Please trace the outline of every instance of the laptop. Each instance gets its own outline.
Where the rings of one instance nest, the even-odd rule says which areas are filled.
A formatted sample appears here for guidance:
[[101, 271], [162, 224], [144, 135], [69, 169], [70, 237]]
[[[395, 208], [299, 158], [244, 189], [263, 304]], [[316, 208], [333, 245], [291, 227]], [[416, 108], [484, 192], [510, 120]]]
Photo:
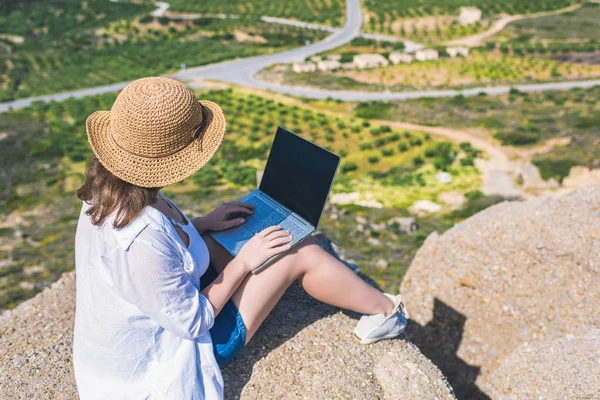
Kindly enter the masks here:
[[[245, 243], [257, 233], [270, 226], [278, 225], [289, 232], [292, 237], [292, 248], [306, 238], [317, 228], [340, 161], [339, 156], [279, 126], [274, 139], [259, 188], [240, 200], [254, 205], [254, 213], [246, 219], [246, 223], [227, 230], [209, 233], [211, 236], [235, 257]], [[251, 273], [257, 273], [285, 254], [284, 252], [269, 259]]]

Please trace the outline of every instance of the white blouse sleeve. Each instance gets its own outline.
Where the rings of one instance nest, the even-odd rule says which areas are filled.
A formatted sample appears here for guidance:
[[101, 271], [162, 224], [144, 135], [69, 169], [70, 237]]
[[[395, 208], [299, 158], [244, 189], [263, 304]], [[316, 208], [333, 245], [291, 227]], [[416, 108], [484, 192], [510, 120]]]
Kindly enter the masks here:
[[136, 306], [145, 314], [156, 321], [160, 326], [182, 338], [193, 340], [203, 335], [214, 325], [214, 310], [207, 298], [198, 291], [197, 287], [192, 284], [190, 276], [184, 269], [184, 262], [176, 245], [166, 233], [147, 227], [128, 246], [120, 246], [113, 250], [111, 259], [113, 279], [117, 291], [128, 301]]

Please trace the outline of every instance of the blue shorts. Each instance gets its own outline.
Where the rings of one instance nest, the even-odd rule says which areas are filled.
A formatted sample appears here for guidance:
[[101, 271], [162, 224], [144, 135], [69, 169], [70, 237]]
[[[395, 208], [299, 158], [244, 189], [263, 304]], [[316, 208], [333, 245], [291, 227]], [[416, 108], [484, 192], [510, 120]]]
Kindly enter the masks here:
[[[241, 314], [232, 299], [229, 299], [221, 311], [216, 317], [213, 326], [210, 330], [213, 346], [213, 350], [217, 363], [221, 369], [234, 358], [245, 345], [246, 339], [246, 329]], [[200, 286], [203, 289], [215, 280], [218, 274], [211, 262], [206, 272], [200, 279]]]

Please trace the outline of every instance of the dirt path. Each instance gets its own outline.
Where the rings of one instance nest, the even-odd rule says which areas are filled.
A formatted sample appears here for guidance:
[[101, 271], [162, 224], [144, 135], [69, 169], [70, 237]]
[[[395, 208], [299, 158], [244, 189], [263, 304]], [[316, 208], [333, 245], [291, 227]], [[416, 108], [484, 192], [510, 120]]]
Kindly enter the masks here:
[[582, 7], [584, 3], [580, 3], [563, 9], [556, 10], [523, 15], [518, 15], [502, 16], [499, 20], [495, 21], [490, 29], [484, 32], [471, 36], [447, 42], [445, 45], [460, 45], [472, 47], [481, 45], [483, 41], [493, 36], [504, 29], [509, 24], [515, 21], [560, 14], [576, 10]]
[[505, 197], [526, 197], [527, 195], [524, 191], [516, 186], [513, 177], [520, 164], [510, 161], [508, 154], [504, 151], [503, 147], [485, 138], [479, 137], [472, 134], [467, 131], [441, 127], [433, 127], [401, 122], [380, 120], [371, 122], [386, 124], [399, 129], [426, 131], [438, 136], [442, 136], [458, 143], [463, 142], [469, 142], [472, 146], [485, 152], [489, 158], [484, 160], [480, 159], [476, 159], [476, 166], [482, 171], [483, 177], [483, 184], [482, 191], [488, 195], [496, 194]]
[[[428, 126], [404, 122], [384, 120], [370, 120], [373, 125], [388, 125], [395, 128], [405, 130], [422, 131], [446, 138], [456, 143], [469, 142], [472, 146], [485, 152], [489, 158], [476, 160], [476, 166], [481, 170], [483, 177], [483, 184], [482, 191], [487, 195], [496, 194], [506, 197], [518, 197], [527, 198], [534, 197], [516, 185], [514, 177], [524, 164], [530, 162], [533, 155], [545, 153], [552, 149], [556, 145], [565, 144], [566, 139], [553, 139], [533, 148], [523, 149], [510, 146], [503, 146], [492, 139], [488, 132], [475, 132], [471, 130], [465, 130], [442, 127]], [[327, 110], [312, 106], [297, 99], [286, 96], [282, 94], [247, 88], [241, 88], [243, 91], [269, 97], [284, 103], [346, 119], [352, 116], [349, 111], [339, 112]]]

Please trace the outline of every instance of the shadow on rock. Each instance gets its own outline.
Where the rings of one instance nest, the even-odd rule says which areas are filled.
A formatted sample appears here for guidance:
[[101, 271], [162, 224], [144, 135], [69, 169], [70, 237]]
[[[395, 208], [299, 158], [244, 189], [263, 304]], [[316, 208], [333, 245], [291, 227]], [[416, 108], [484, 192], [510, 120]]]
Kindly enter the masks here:
[[436, 364], [449, 381], [459, 399], [480, 400], [490, 400], [489, 396], [482, 392], [475, 383], [481, 368], [467, 363], [458, 357], [457, 352], [461, 342], [467, 317], [436, 298], [434, 302], [433, 319], [424, 327], [413, 321], [410, 321], [407, 330], [410, 340], [420, 349], [422, 353]]

